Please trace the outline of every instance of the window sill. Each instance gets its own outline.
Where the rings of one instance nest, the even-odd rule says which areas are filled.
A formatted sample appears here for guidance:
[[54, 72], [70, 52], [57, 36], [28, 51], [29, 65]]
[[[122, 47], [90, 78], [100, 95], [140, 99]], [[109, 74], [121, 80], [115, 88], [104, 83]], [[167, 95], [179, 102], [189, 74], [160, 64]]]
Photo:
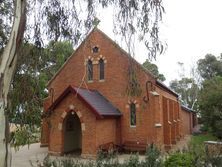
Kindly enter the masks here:
[[103, 80], [99, 80], [99, 82], [105, 82], [104, 78]]
[[86, 82], [90, 83], [93, 83], [93, 80], [89, 80]]
[[161, 127], [162, 127], [162, 124], [160, 123], [155, 123], [155, 127], [158, 127], [156, 128]]
[[136, 128], [136, 125], [130, 125], [130, 128]]

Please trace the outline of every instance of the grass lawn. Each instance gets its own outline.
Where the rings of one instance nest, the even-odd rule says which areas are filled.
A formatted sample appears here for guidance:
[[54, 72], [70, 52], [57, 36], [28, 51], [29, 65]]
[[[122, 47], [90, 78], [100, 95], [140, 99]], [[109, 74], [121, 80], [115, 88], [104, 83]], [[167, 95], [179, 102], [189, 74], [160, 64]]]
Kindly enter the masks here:
[[217, 137], [214, 136], [210, 133], [205, 133], [207, 134], [203, 134], [193, 135], [191, 139], [191, 144], [198, 145], [203, 145], [204, 143], [204, 141], [214, 141], [218, 140]]

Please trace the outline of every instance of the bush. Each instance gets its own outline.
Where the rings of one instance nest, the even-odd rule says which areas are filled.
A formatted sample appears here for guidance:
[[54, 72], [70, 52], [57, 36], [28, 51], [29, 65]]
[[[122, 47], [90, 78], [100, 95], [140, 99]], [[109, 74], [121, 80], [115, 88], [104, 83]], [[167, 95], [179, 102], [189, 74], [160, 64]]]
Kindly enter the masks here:
[[203, 124], [200, 126], [200, 131], [203, 132], [207, 132], [208, 130], [208, 129], [207, 125]]
[[46, 157], [42, 166], [40, 165], [38, 166], [49, 167], [98, 167], [146, 167], [162, 167], [163, 165], [160, 152], [158, 148], [154, 145], [152, 144], [147, 148], [145, 160], [139, 160], [139, 154], [132, 154], [128, 159], [121, 163], [118, 159], [117, 153], [113, 152], [114, 151], [107, 152], [109, 153], [100, 151], [98, 152], [96, 161], [81, 162], [75, 159], [73, 159], [69, 157], [58, 160], [52, 160], [51, 161], [49, 157]]
[[[51, 160], [49, 156], [48, 156], [43, 160], [45, 161], [41, 164], [42, 163], [37, 163], [37, 165], [38, 167], [92, 167], [96, 166], [95, 163], [94, 163], [90, 161], [86, 162], [86, 163], [78, 161], [78, 160], [68, 157], [62, 157], [65, 159], [59, 159], [61, 160], [57, 159]], [[31, 163], [31, 165], [32, 167], [36, 166], [36, 165], [35, 165]]]
[[152, 144], [147, 148], [146, 153], [145, 166], [150, 167], [158, 167], [162, 166], [161, 152], [160, 151], [154, 144]]
[[177, 152], [178, 153], [174, 153], [170, 155], [169, 156], [166, 160], [165, 163], [165, 167], [195, 167], [194, 162], [193, 156], [189, 153], [185, 153]]
[[[214, 131], [214, 135], [217, 136], [221, 141], [222, 137], [222, 119], [218, 120], [215, 120], [215, 129], [217, 130]], [[222, 115], [222, 114], [221, 113], [221, 115]]]
[[119, 162], [118, 163], [117, 153], [116, 153], [113, 151], [108, 152], [104, 152], [101, 150], [99, 150], [97, 154], [96, 165], [98, 167], [106, 166], [107, 167], [113, 167], [118, 166]]
[[19, 148], [20, 146], [29, 145], [33, 143], [35, 143], [39, 142], [40, 137], [40, 133], [38, 128], [34, 127], [30, 127], [29, 125], [25, 125], [22, 127], [17, 128], [14, 132], [11, 132], [10, 137], [10, 143], [14, 148], [16, 151], [20, 149]]
[[219, 167], [221, 167], [222, 163], [222, 159], [221, 154], [220, 156], [208, 157], [207, 158], [205, 162], [205, 165], [209, 164], [208, 165], [208, 166]]
[[134, 155], [131, 155], [129, 159], [125, 161], [122, 165], [124, 166], [122, 167], [136, 167], [141, 166], [141, 163], [140, 163], [138, 154]]

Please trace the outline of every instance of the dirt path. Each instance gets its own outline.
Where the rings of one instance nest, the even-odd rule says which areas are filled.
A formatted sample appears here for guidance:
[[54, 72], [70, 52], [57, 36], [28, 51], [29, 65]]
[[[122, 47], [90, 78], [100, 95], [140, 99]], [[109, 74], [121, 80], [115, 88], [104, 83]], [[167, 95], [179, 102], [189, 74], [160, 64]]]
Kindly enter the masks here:
[[31, 166], [30, 161], [36, 163], [37, 160], [42, 161], [47, 154], [47, 152], [48, 148], [46, 147], [40, 148], [40, 143], [30, 144], [29, 149], [27, 145], [23, 147], [20, 148], [19, 151], [15, 152], [14, 148], [12, 148], [12, 167], [29, 167]]

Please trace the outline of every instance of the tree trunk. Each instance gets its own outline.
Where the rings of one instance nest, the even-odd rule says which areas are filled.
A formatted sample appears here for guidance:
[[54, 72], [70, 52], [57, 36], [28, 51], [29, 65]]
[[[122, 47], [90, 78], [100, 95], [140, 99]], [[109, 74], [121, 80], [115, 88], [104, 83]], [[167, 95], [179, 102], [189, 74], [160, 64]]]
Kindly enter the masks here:
[[20, 46], [22, 42], [23, 35], [25, 27], [26, 15], [26, 0], [16, 0], [14, 1], [15, 5], [14, 8], [15, 12], [14, 16], [14, 20], [9, 40], [0, 58], [0, 167], [6, 167], [11, 166], [11, 159], [9, 143], [8, 144], [9, 132], [7, 118], [6, 110], [7, 106], [8, 94], [12, 78], [15, 70], [17, 59], [18, 54], [17, 53]]

